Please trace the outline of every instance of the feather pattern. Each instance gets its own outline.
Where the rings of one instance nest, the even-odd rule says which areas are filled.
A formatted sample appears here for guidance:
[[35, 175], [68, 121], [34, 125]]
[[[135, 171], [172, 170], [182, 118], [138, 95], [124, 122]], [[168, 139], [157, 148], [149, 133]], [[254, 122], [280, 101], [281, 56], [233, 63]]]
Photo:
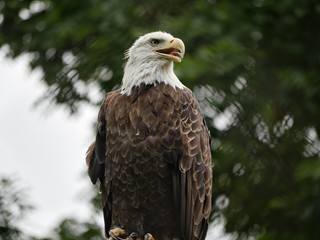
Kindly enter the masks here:
[[[209, 215], [211, 211], [211, 183], [212, 179], [211, 164], [211, 157], [208, 131], [203, 122], [198, 104], [192, 92], [187, 88], [175, 89], [168, 85], [161, 83], [154, 86], [142, 85], [132, 89], [131, 96], [122, 95], [119, 90], [109, 93], [106, 98], [99, 112], [105, 116], [100, 116], [98, 125], [105, 126], [105, 142], [99, 143], [97, 138], [95, 144], [106, 145], [104, 177], [101, 184], [104, 197], [105, 219], [107, 219], [106, 227], [115, 225], [123, 227], [129, 232], [134, 231], [141, 233], [151, 232], [156, 239], [171, 239], [176, 238], [188, 240], [205, 239]], [[89, 149], [89, 155], [92, 149], [92, 145]]]
[[[176, 41], [170, 34], [161, 32], [153, 32], [140, 37], [126, 53], [124, 58], [128, 60], [125, 66], [121, 89], [108, 93], [102, 105], [98, 116], [97, 133], [95, 142], [89, 146], [86, 159], [89, 176], [94, 184], [99, 180], [102, 199], [106, 236], [111, 226], [119, 226], [129, 233], [133, 231], [143, 235], [149, 232], [158, 240], [205, 240], [211, 208], [212, 177], [210, 139], [209, 132], [201, 115], [199, 105], [193, 93], [180, 82], [173, 70], [173, 65], [170, 46], [166, 58], [161, 54], [156, 54], [158, 50]], [[181, 59], [184, 53], [184, 45], [180, 39], [178, 44]]]

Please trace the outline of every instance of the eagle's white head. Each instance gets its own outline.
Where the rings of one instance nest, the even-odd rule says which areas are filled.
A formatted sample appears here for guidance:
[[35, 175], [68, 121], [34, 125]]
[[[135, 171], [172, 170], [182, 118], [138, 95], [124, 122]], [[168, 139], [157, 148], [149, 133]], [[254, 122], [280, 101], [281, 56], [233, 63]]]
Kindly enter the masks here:
[[124, 69], [124, 75], [122, 81], [121, 94], [130, 96], [131, 90], [134, 86], [138, 86], [143, 83], [148, 84], [155, 84], [163, 82], [163, 83], [168, 84], [175, 88], [183, 88], [184, 86], [178, 79], [173, 70], [173, 62], [181, 62], [185, 52], [184, 43], [179, 39], [174, 37], [170, 34], [158, 31], [156, 32], [149, 33], [138, 38], [131, 47], [127, 51], [125, 55], [127, 62]]

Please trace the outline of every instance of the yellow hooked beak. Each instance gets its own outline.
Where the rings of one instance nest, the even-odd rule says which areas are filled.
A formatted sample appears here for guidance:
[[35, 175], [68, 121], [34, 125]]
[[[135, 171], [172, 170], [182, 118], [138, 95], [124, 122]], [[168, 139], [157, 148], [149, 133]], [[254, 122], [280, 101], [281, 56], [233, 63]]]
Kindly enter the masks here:
[[184, 44], [182, 40], [178, 38], [173, 38], [169, 40], [168, 40], [165, 46], [160, 49], [155, 50], [156, 53], [170, 60], [177, 62], [181, 62], [185, 52], [185, 48]]

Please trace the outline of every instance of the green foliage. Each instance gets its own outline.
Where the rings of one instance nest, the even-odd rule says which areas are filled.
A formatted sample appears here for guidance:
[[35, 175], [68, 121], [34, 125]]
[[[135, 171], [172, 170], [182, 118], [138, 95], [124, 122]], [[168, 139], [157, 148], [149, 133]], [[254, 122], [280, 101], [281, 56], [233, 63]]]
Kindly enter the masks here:
[[0, 181], [0, 239], [7, 240], [23, 239], [27, 239], [27, 237], [21, 230], [21, 229], [16, 226], [17, 224], [25, 214], [27, 212], [32, 209], [31, 205], [25, 202], [24, 198], [24, 194], [23, 192], [12, 179], [6, 178], [1, 178]]
[[319, 141], [320, 119], [320, 56], [318, 51], [320, 39], [320, 4], [315, 0], [296, 1], [293, 5], [291, 0], [213, 1], [138, 1], [98, 0], [76, 1], [38, 0], [0, 0], [0, 46], [9, 45], [8, 57], [15, 57], [29, 52], [31, 68], [42, 68], [44, 82], [49, 87], [45, 96], [55, 103], [67, 105], [73, 113], [82, 102], [92, 102], [89, 92], [92, 84], [97, 83], [104, 93], [120, 85], [122, 73], [123, 53], [138, 36], [153, 30], [167, 31], [185, 41], [187, 53], [183, 62], [176, 65], [176, 72], [183, 83], [195, 91], [206, 117], [213, 137], [214, 177], [215, 217], [222, 213], [227, 219], [227, 231], [238, 231], [240, 239], [253, 234], [260, 239], [317, 239], [317, 224], [320, 219], [319, 193], [320, 145]]
[[[83, 240], [104, 240], [103, 235], [100, 228], [96, 223], [84, 222], [80, 222], [75, 219], [71, 218], [67, 219], [64, 219], [54, 231], [54, 239], [67, 240], [72, 240], [76, 239]], [[41, 240], [45, 240], [47, 239], [43, 239]]]

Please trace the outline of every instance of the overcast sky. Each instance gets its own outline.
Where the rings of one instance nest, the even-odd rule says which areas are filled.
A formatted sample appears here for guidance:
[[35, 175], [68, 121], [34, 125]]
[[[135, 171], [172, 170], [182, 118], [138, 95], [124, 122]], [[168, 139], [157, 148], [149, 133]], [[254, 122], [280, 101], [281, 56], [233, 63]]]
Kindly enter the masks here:
[[89, 189], [89, 180], [82, 176], [86, 170], [85, 159], [86, 148], [93, 139], [92, 124], [97, 115], [98, 108], [83, 107], [77, 117], [70, 116], [63, 108], [43, 109], [45, 105], [35, 108], [34, 104], [45, 89], [40, 83], [40, 73], [36, 72], [31, 74], [27, 66], [27, 56], [22, 57], [14, 61], [4, 60], [4, 52], [0, 50], [0, 130], [0, 176], [7, 176], [14, 177], [21, 188], [25, 189], [28, 197], [27, 201], [37, 207], [22, 225], [31, 233], [38, 234], [46, 233], [49, 227], [53, 227], [60, 218], [72, 215], [86, 216], [87, 211], [86, 200], [79, 200]]
[[[37, 208], [31, 214], [27, 215], [27, 219], [21, 223], [24, 230], [31, 234], [39, 236], [44, 235], [55, 226], [61, 218], [69, 216], [77, 216], [82, 219], [88, 216], [88, 202], [84, 195], [90, 191], [90, 181], [82, 175], [86, 171], [85, 158], [85, 153], [88, 146], [94, 138], [92, 130], [92, 124], [97, 117], [98, 109], [88, 106], [83, 106], [77, 116], [71, 116], [62, 108], [52, 108], [34, 107], [34, 103], [45, 90], [40, 81], [41, 76], [40, 72], [30, 72], [27, 66], [27, 56], [21, 57], [13, 61], [4, 58], [4, 50], [0, 48], [0, 154], [0, 177], [9, 176], [17, 180], [20, 188], [25, 189], [28, 197], [27, 201]], [[223, 228], [221, 224], [211, 232], [207, 239], [230, 239], [221, 235]]]

